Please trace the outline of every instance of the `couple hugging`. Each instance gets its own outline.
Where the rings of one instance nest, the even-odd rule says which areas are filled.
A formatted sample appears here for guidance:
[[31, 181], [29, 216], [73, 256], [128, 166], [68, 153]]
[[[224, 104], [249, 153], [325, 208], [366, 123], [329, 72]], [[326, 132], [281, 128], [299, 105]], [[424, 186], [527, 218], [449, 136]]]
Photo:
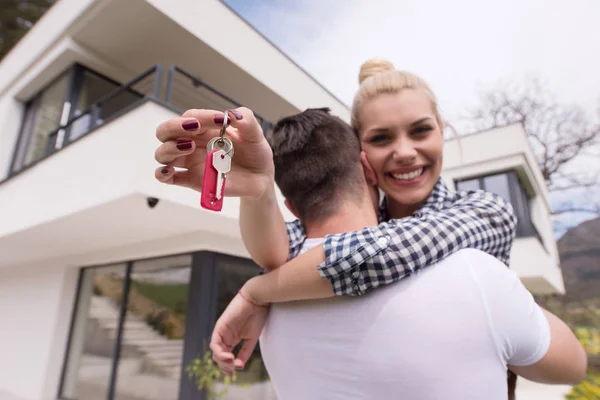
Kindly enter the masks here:
[[[240, 197], [240, 225], [242, 237], [253, 260], [269, 272], [248, 280], [216, 323], [211, 341], [214, 360], [226, 374], [243, 367], [260, 339], [263, 358], [279, 399], [513, 399], [515, 374], [537, 382], [575, 384], [584, 378], [587, 362], [584, 350], [568, 327], [558, 318], [539, 307], [514, 272], [507, 267], [517, 224], [511, 205], [498, 196], [482, 191], [452, 193], [440, 178], [443, 155], [443, 124], [434, 94], [421, 78], [395, 69], [385, 60], [373, 59], [361, 67], [360, 86], [353, 103], [350, 126], [324, 109], [313, 109], [279, 120], [267, 141], [250, 109], [228, 110], [232, 125], [226, 129], [236, 148], [231, 171], [227, 176], [226, 195]], [[180, 118], [172, 119], [158, 126], [156, 134], [162, 143], [155, 153], [157, 161], [164, 165], [154, 173], [159, 181], [201, 190], [206, 142], [219, 134], [224, 115], [213, 110], [189, 110]], [[285, 224], [276, 199], [275, 184], [281, 189], [287, 207], [299, 220]], [[237, 355], [232, 350], [243, 340]]]

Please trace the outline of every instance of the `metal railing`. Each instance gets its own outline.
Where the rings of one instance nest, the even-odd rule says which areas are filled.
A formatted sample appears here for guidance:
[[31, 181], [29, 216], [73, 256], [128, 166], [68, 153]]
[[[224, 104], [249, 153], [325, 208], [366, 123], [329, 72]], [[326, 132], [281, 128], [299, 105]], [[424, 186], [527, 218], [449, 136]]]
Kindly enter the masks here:
[[[188, 109], [195, 108], [203, 108], [221, 110], [240, 107], [240, 103], [192, 74], [176, 66], [170, 66], [165, 82], [162, 65], [156, 64], [127, 82], [116, 87], [95, 101], [86, 109], [82, 111], [72, 109], [74, 105], [68, 99], [63, 108], [63, 116], [58, 127], [47, 135], [47, 139], [41, 148], [35, 150], [34, 156], [28, 162], [24, 159], [19, 160], [17, 154], [24, 154], [32, 144], [27, 142], [31, 132], [22, 132], [23, 138], [19, 139], [19, 147], [15, 150], [9, 178], [17, 173], [34, 165], [100, 126], [128, 112], [142, 103], [150, 99], [160, 102], [181, 113]], [[257, 119], [266, 135], [273, 125], [260, 115], [255, 113]]]
[[97, 100], [87, 109], [79, 113], [75, 114], [48, 136], [44, 157], [62, 148], [67, 144], [83, 136], [88, 132], [112, 119], [126, 112], [148, 96], [159, 98], [160, 87], [162, 79], [162, 66], [158, 64], [151, 67], [131, 80], [115, 88]]
[[[173, 107], [173, 108], [182, 112], [189, 109], [196, 108], [202, 108], [222, 110], [241, 107], [241, 104], [221, 91], [203, 81], [199, 78], [184, 70], [179, 67], [174, 65], [169, 68], [166, 85], [165, 102]], [[271, 123], [260, 115], [256, 113], [254, 113], [262, 128], [265, 135], [271, 127]]]

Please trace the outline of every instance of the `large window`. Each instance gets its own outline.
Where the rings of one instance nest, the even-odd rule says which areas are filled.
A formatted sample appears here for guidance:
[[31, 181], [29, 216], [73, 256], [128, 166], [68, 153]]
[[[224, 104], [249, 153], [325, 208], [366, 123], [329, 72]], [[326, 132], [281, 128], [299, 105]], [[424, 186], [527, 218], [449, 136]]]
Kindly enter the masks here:
[[187, 301], [191, 267], [191, 255], [184, 255], [111, 266], [85, 268], [82, 273], [64, 376], [61, 396], [66, 399], [93, 400], [119, 399], [176, 400], [178, 396], [186, 318]]
[[[259, 269], [251, 260], [209, 252], [187, 254], [105, 266], [84, 268], [81, 273], [78, 293], [73, 316], [67, 356], [63, 370], [60, 399], [76, 400], [205, 400], [204, 393], [198, 391], [195, 381], [190, 379], [185, 369], [193, 360], [206, 354], [214, 323], [245, 281], [259, 273]], [[251, 400], [276, 400], [258, 347], [253, 354], [245, 370], [238, 373], [236, 382], [228, 387], [228, 394], [222, 400], [246, 399]], [[223, 389], [224, 382], [216, 382], [216, 391]]]
[[74, 140], [82, 136], [94, 127], [102, 124], [106, 119], [140, 99], [143, 95], [133, 90], [124, 91], [110, 98], [94, 110], [93, 106], [104, 96], [119, 87], [119, 83], [111, 80], [78, 64], [76, 64], [57, 78], [25, 104], [25, 112], [17, 147], [10, 172], [15, 172], [40, 160]]
[[456, 186], [458, 190], [476, 190], [480, 189], [495, 193], [511, 203], [518, 218], [517, 231], [517, 237], [539, 236], [531, 220], [529, 205], [529, 199], [525, 190], [521, 184], [515, 171], [508, 171], [508, 172], [462, 180], [456, 182]]

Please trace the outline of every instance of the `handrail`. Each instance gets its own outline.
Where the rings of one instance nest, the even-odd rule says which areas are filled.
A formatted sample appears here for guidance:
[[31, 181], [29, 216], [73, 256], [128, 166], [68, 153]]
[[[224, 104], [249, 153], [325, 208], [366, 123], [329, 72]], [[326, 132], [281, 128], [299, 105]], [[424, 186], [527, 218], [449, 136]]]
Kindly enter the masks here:
[[[160, 64], [156, 64], [134, 78], [130, 81], [119, 86], [97, 100], [94, 104], [98, 106], [105, 102], [109, 99], [114, 97], [118, 94], [129, 88], [148, 76], [150, 76], [155, 71], [160, 68]], [[136, 93], [143, 97], [144, 95], [140, 93]]]
[[[173, 87], [173, 83], [175, 79], [175, 73], [178, 72], [192, 81], [195, 85], [204, 87], [205, 88], [214, 94], [231, 103], [238, 107], [242, 107], [243, 105], [219, 90], [183, 69], [173, 64], [169, 69], [166, 93], [165, 101], [171, 105], [171, 96]], [[257, 113], [254, 113], [255, 117], [260, 120], [261, 126], [265, 132], [271, 126], [270, 122]]]

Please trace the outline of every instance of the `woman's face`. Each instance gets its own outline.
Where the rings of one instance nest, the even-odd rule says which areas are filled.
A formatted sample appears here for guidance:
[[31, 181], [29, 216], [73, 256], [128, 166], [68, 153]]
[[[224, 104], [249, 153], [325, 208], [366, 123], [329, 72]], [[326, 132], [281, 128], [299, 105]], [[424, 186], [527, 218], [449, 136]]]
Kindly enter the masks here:
[[387, 194], [390, 216], [397, 218], [409, 215], [417, 209], [429, 196], [441, 173], [443, 157], [443, 134], [433, 111], [431, 102], [427, 94], [420, 90], [407, 89], [395, 94], [382, 94], [364, 104], [360, 114], [361, 122], [360, 138], [362, 147], [375, 173], [378, 187]]

